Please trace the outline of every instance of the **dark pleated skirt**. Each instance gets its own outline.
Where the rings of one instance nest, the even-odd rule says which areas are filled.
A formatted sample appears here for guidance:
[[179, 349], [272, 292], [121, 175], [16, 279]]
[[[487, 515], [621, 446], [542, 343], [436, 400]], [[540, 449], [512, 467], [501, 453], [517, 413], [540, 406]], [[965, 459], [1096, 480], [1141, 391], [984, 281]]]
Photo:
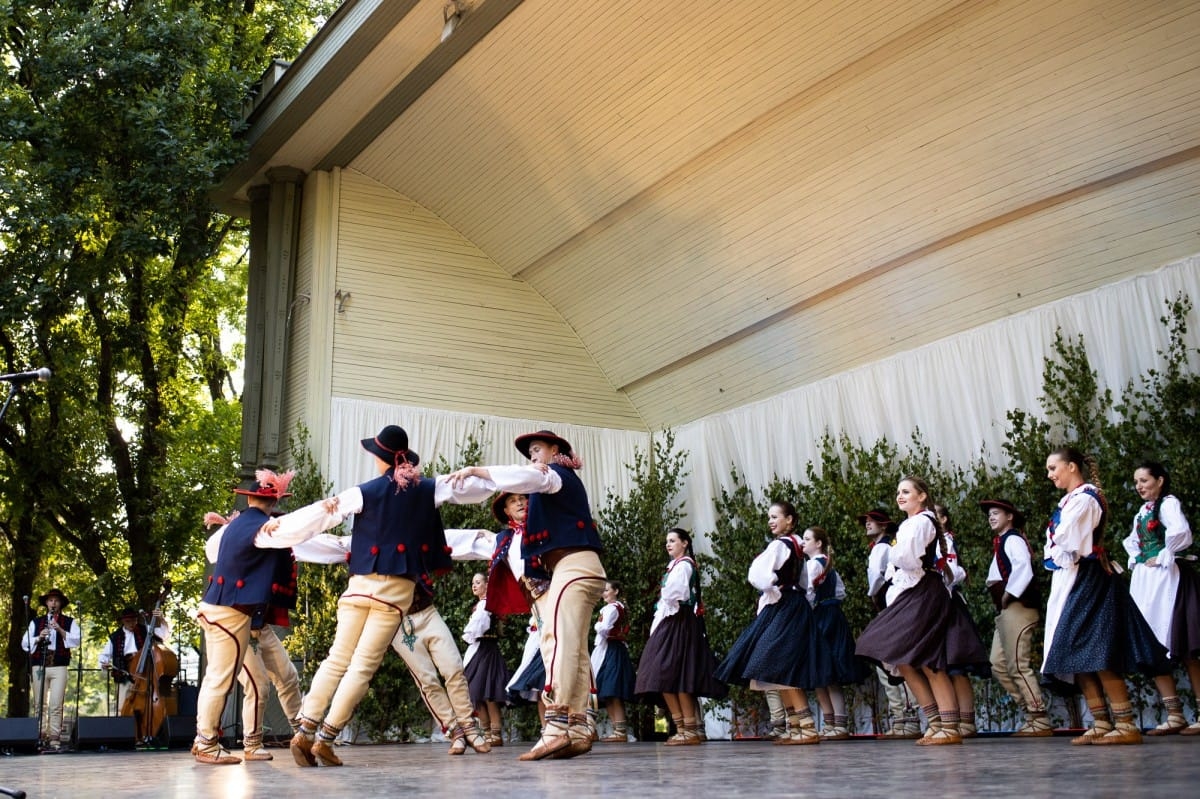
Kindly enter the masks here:
[[638, 665], [635, 689], [636, 696], [652, 699], [660, 693], [685, 693], [716, 699], [727, 696], [727, 687], [714, 676], [717, 664], [708, 642], [703, 619], [695, 615], [690, 608], [683, 607], [677, 613], [664, 619], [648, 640]]
[[546, 682], [546, 675], [543, 658], [539, 654], [532, 659], [523, 671], [519, 673], [508, 691], [508, 700], [510, 704], [526, 704], [535, 702], [537, 698], [532, 698], [544, 690]]
[[950, 597], [940, 576], [933, 572], [926, 572], [918, 584], [902, 593], [869, 623], [857, 640], [856, 654], [873, 662], [946, 670], [948, 663], [946, 656], [946, 638], [950, 617]]
[[1043, 672], [1048, 675], [1076, 674], [1110, 670], [1122, 675], [1138, 672], [1148, 677], [1171, 673], [1166, 650], [1159, 642], [1130, 595], [1128, 583], [1106, 572], [1097, 559], [1081, 560], [1075, 582], [1068, 596], [1043, 665]]
[[807, 690], [824, 685], [816, 657], [816, 631], [811, 607], [803, 594], [795, 591], [786, 591], [778, 602], [764, 607], [739, 637], [716, 671], [716, 678], [726, 683], [745, 686], [752, 680]]
[[868, 671], [865, 664], [855, 653], [855, 640], [840, 601], [831, 601], [819, 604], [812, 610], [818, 638], [816, 653], [821, 665], [819, 677], [825, 680], [824, 685], [853, 685], [867, 678]]
[[608, 699], [619, 699], [629, 702], [634, 698], [636, 682], [634, 668], [625, 643], [610, 640], [601, 666], [595, 677], [597, 699], [602, 702]]
[[960, 591], [955, 590], [951, 595], [949, 624], [946, 635], [946, 654], [948, 670], [951, 674], [968, 675], [983, 678], [991, 678], [990, 653], [985, 647], [979, 630]]
[[464, 670], [464, 674], [468, 682], [469, 692], [472, 703], [477, 705], [485, 701], [506, 702], [508, 697], [507, 684], [511, 676], [503, 660], [497, 638], [484, 638], [479, 641], [477, 649]]
[[1172, 656], [1178, 660], [1185, 657], [1200, 658], [1200, 574], [1188, 562], [1176, 561], [1180, 574], [1179, 586], [1175, 599], [1169, 642]]

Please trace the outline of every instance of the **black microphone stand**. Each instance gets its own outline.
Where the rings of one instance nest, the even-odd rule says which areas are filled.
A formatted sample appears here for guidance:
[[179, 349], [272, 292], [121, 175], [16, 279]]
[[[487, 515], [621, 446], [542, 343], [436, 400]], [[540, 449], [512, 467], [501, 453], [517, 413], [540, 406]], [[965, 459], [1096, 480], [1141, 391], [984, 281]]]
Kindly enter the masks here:
[[39, 748], [43, 748], [48, 742], [42, 734], [45, 727], [47, 714], [46, 701], [47, 692], [46, 675], [47, 661], [51, 655], [49, 651], [49, 636], [45, 638], [39, 638], [38, 647], [40, 651], [40, 658], [39, 703], [38, 730]]
[[77, 668], [77, 679], [75, 705], [75, 710], [72, 739], [78, 740], [79, 711], [82, 686], [82, 671], [83, 655], [85, 643], [82, 636], [82, 614], [72, 622], [78, 625], [81, 633], [80, 645], [76, 654]]
[[9, 385], [9, 390], [8, 395], [4, 402], [2, 407], [0, 407], [0, 420], [2, 420], [13, 398], [18, 390], [18, 384], [12, 381]]

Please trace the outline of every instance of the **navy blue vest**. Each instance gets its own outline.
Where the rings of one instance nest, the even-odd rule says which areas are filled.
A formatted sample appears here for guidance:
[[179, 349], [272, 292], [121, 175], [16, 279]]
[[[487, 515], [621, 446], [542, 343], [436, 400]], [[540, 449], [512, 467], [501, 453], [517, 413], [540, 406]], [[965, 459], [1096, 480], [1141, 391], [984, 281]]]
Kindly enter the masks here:
[[451, 566], [440, 513], [435, 504], [435, 480], [423, 478], [398, 491], [390, 471], [386, 474], [359, 486], [363, 496], [363, 508], [355, 517], [349, 567], [351, 575], [373, 574], [403, 576], [428, 585], [432, 585], [432, 575]]
[[271, 599], [273, 580], [280, 550], [259, 548], [253, 543], [261, 527], [271, 518], [259, 508], [249, 507], [227, 525], [221, 539], [217, 559], [203, 599], [207, 604], [223, 606], [265, 607]]
[[[46, 628], [48, 621], [48, 616], [42, 616], [34, 619], [34, 631], [35, 637], [33, 650], [31, 654], [31, 663], [35, 666], [43, 666], [42, 655], [44, 651], [47, 656], [46, 666], [59, 666], [70, 665], [70, 650], [65, 645], [65, 636], [61, 634], [55, 634], [56, 644], [53, 652], [38, 646], [36, 638]], [[58, 624], [64, 631], [70, 631], [73, 622], [72, 618], [60, 613], [58, 617]]]
[[819, 605], [839, 602], [836, 595], [838, 576], [835, 568], [829, 567], [824, 572], [820, 583], [814, 587], [814, 602]]
[[591, 516], [586, 491], [575, 471], [554, 463], [548, 467], [560, 475], [562, 487], [557, 493], [530, 493], [528, 500], [526, 532], [522, 542], [522, 555], [535, 569], [540, 567], [540, 557], [551, 551], [566, 548], [585, 548], [600, 552], [603, 548], [595, 524]]

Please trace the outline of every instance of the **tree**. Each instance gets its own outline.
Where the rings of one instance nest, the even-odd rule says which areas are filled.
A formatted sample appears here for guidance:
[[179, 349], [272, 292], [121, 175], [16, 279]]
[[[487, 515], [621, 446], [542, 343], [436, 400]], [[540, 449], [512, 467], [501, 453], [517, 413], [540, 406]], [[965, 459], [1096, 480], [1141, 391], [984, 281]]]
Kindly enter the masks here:
[[[136, 0], [112, 2], [29, 0], [0, 8], [0, 47], [4, 54], [0, 90], [0, 354], [5, 372], [46, 364], [55, 374], [49, 385], [19, 395], [0, 427], [0, 516], [11, 576], [12, 618], [23, 621], [22, 596], [55, 581], [96, 619], [131, 601], [148, 607], [166, 573], [197, 583], [203, 566], [198, 545], [202, 512], [228, 504], [229, 478], [234, 474], [240, 410], [230, 387], [235, 361], [222, 345], [222, 332], [240, 328], [244, 305], [243, 223], [215, 212], [206, 195], [219, 175], [243, 155], [241, 109], [252, 82], [274, 55], [293, 56], [312, 34], [311, 20], [329, 3]], [[27, 701], [18, 622], [8, 635], [9, 713], [25, 713]], [[47, 574], [45, 560], [52, 551], [63, 569]]]

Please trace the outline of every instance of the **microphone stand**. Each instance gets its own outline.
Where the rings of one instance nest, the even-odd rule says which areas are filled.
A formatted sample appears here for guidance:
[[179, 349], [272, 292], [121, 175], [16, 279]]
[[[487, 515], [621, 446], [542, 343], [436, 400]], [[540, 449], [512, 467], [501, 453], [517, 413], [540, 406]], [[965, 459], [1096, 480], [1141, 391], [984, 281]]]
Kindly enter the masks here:
[[9, 390], [8, 395], [4, 402], [2, 407], [0, 407], [0, 420], [2, 420], [13, 398], [18, 390], [18, 384], [12, 381], [9, 385]]
[[82, 613], [81, 616], [75, 619], [74, 623], [78, 625], [81, 633], [81, 639], [76, 658], [77, 662], [77, 680], [75, 704], [75, 713], [73, 727], [73, 739], [78, 740], [79, 709], [82, 686], [82, 666], [85, 643], [82, 637]]

